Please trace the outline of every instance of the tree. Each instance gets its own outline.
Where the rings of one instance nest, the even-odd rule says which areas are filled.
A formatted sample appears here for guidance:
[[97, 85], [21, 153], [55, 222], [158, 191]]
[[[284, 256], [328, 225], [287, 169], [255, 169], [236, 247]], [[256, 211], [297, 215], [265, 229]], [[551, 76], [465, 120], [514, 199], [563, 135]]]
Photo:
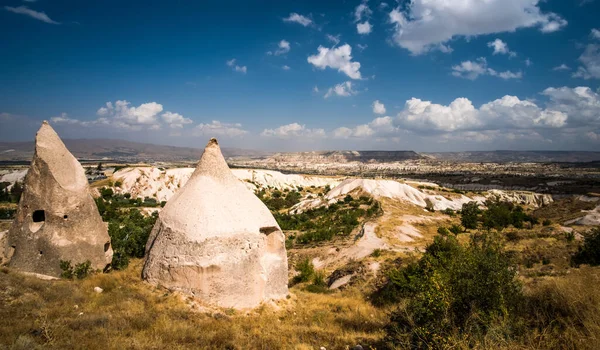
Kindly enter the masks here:
[[468, 203], [463, 204], [461, 212], [461, 224], [467, 229], [477, 229], [478, 216], [481, 211], [477, 202], [473, 201]]

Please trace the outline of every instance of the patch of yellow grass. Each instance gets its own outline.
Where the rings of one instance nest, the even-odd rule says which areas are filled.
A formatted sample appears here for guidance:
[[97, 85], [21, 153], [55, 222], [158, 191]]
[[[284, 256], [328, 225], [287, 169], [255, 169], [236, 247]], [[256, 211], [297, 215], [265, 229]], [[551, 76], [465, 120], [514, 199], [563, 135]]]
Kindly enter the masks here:
[[[247, 313], [231, 310], [208, 313], [199, 312], [177, 294], [145, 284], [140, 278], [141, 260], [135, 260], [127, 270], [95, 275], [81, 281], [43, 281], [3, 268], [0, 272], [0, 348], [33, 348], [44, 345], [54, 348], [85, 349], [225, 349], [317, 349], [322, 346], [331, 349], [350, 347], [360, 343], [364, 346], [378, 342], [383, 336], [382, 328], [387, 320], [386, 312], [372, 306], [359, 294], [349, 291], [326, 294], [315, 294], [303, 291], [300, 286], [291, 288], [291, 299], [280, 302], [279, 308], [266, 305]], [[92, 290], [98, 285], [105, 291], [99, 294]]]

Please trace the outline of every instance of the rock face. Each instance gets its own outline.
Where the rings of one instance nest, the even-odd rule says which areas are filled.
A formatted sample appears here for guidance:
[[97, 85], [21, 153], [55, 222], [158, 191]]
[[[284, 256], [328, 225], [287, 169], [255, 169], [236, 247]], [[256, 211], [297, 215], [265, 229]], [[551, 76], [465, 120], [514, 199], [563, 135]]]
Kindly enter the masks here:
[[287, 294], [287, 259], [284, 235], [267, 207], [232, 174], [223, 157], [217, 141], [212, 138], [204, 151], [196, 169], [184, 187], [174, 195], [161, 212], [146, 245], [146, 260], [141, 277], [152, 283], [191, 294], [210, 304], [241, 309], [254, 307], [266, 300], [284, 298]]
[[16, 216], [8, 233], [8, 255], [10, 259], [9, 266], [23, 271], [52, 276], [61, 276], [60, 260], [70, 261], [73, 265], [90, 260], [92, 269], [103, 269], [111, 263], [113, 254], [106, 226], [102, 221], [95, 203], [89, 192], [89, 188], [83, 167], [67, 149], [56, 133], [45, 121], [36, 135], [35, 153], [29, 170], [25, 179], [25, 189], [21, 198]]

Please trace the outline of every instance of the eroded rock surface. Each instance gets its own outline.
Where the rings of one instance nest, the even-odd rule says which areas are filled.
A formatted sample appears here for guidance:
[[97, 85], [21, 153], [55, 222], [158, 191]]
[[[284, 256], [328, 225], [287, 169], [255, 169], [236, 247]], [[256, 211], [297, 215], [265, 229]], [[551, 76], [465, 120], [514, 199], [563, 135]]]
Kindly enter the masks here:
[[25, 180], [25, 186], [15, 218], [9, 230], [7, 239], [8, 243], [6, 255], [10, 258], [9, 266], [23, 271], [51, 276], [61, 276], [60, 264], [61, 260], [70, 261], [74, 265], [90, 260], [92, 269], [104, 269], [111, 263], [113, 254], [106, 225], [102, 220], [95, 203], [89, 192], [88, 184], [83, 167], [67, 149], [57, 134], [48, 123], [44, 121], [36, 136], [35, 154]]
[[192, 294], [206, 303], [233, 308], [252, 308], [267, 300], [284, 298], [287, 294], [287, 257], [285, 249], [285, 237], [269, 210], [246, 186], [233, 175], [226, 163], [216, 140], [212, 138], [204, 151], [196, 169], [184, 187], [174, 195], [161, 212], [146, 246], [147, 257], [141, 276], [151, 283]]

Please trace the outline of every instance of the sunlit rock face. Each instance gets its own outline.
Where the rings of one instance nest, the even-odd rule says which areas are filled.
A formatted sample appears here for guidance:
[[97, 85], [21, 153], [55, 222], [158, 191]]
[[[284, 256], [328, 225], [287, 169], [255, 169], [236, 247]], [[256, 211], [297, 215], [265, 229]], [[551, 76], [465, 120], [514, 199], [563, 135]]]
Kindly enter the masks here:
[[268, 208], [240, 181], [232, 174], [223, 157], [217, 141], [212, 138], [205, 149], [196, 169], [185, 186], [172, 197], [161, 212], [146, 246], [146, 261], [141, 275], [148, 282], [191, 294], [209, 304], [239, 309], [256, 307], [263, 301], [284, 298], [287, 294], [287, 260], [284, 235]]
[[6, 254], [10, 259], [9, 266], [19, 270], [52, 276], [61, 276], [60, 260], [69, 261], [74, 265], [90, 260], [92, 269], [104, 270], [111, 262], [113, 253], [106, 225], [102, 220], [95, 203], [91, 195], [83, 167], [67, 149], [57, 134], [48, 123], [44, 121], [36, 136], [35, 153], [29, 170], [25, 178], [25, 189], [21, 198], [16, 216], [8, 233]]

